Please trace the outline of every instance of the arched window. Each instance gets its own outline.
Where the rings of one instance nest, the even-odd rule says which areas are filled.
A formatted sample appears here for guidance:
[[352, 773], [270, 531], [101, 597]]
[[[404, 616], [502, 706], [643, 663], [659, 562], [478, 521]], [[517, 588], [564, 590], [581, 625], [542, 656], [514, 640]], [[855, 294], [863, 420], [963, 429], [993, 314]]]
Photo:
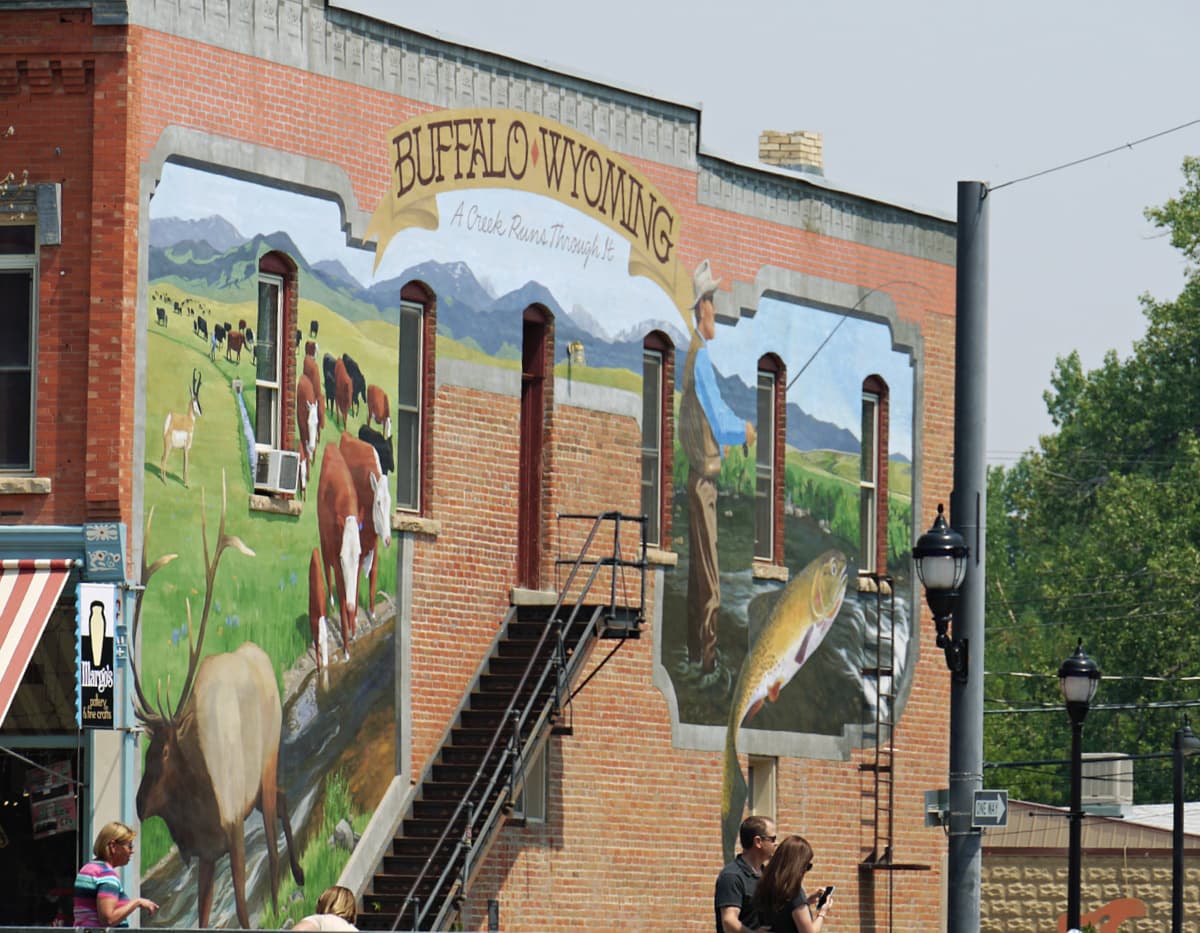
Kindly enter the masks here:
[[[252, 343], [255, 366], [255, 404], [254, 429], [256, 446], [281, 450], [285, 445], [284, 414], [287, 410], [282, 394], [285, 381], [285, 347], [289, 324], [294, 319], [296, 280], [294, 264], [286, 255], [274, 252], [263, 255], [259, 263], [257, 321]], [[237, 332], [239, 341], [246, 341], [247, 335], [240, 328]], [[231, 334], [227, 334], [225, 338], [228, 348]]]
[[643, 352], [642, 463], [641, 486], [641, 510], [647, 519], [646, 539], [649, 544], [659, 545], [664, 538], [664, 495], [665, 477], [670, 476], [671, 447], [666, 441], [670, 431], [671, 397], [666, 388], [673, 385], [673, 346], [668, 336], [656, 330], [644, 339]]
[[757, 397], [757, 437], [755, 455], [755, 533], [754, 558], [780, 564], [783, 558], [782, 538], [778, 532], [782, 525], [784, 461], [786, 432], [785, 369], [781, 360], [775, 354], [766, 354], [760, 360], [758, 366]]
[[398, 382], [394, 415], [396, 483], [395, 508], [408, 511], [421, 511], [423, 504], [426, 423], [432, 399], [432, 383], [436, 320], [436, 299], [432, 291], [419, 282], [410, 282], [402, 289], [399, 321]]
[[887, 511], [888, 389], [886, 382], [876, 374], [864, 380], [862, 394], [860, 473], [860, 542], [859, 571], [865, 573], [886, 573], [887, 531]]

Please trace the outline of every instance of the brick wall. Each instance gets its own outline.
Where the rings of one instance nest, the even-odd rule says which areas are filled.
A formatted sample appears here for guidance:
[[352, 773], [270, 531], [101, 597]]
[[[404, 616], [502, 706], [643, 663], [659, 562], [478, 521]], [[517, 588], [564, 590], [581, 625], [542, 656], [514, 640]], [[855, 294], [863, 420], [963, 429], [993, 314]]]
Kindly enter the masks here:
[[[384, 139], [390, 127], [431, 107], [415, 100], [139, 27], [87, 30], [82, 20], [59, 25], [56, 14], [0, 14], [0, 36], [33, 32], [34, 38], [94, 59], [92, 93], [58, 92], [52, 121], [0, 155], [34, 160], [45, 177], [64, 177], [64, 246], [42, 257], [44, 358], [38, 361], [55, 411], [39, 417], [39, 463], [55, 476], [55, 492], [35, 503], [20, 500], [29, 521], [68, 522], [118, 509], [123, 520], [133, 520], [134, 383], [140, 169], [169, 128], [177, 127], [339, 166], [349, 177], [359, 209], [377, 204], [390, 183]], [[575, 735], [552, 738], [549, 823], [503, 832], [467, 905], [467, 927], [482, 925], [487, 898], [498, 898], [504, 929], [610, 928], [619, 920], [647, 929], [709, 930], [713, 879], [720, 866], [718, 824], [721, 754], [676, 748], [667, 701], [653, 682], [653, 632], [624, 645], [573, 703]], [[427, 514], [439, 532], [415, 538], [413, 576], [411, 766], [419, 774], [504, 614], [515, 575], [519, 400], [455, 386], [438, 387], [428, 426]], [[924, 616], [915, 683], [896, 733], [895, 858], [930, 870], [863, 875], [857, 867], [872, 845], [858, 755], [847, 762], [781, 758], [779, 768], [779, 819], [782, 831], [803, 831], [816, 846], [819, 879], [840, 885], [832, 929], [888, 929], [889, 903], [896, 907], [891, 930], [928, 931], [942, 912], [944, 834], [923, 826], [922, 791], [946, 785], [948, 677]], [[918, 327], [924, 340], [924, 408], [918, 412], [920, 527], [950, 489], [953, 428], [953, 267], [700, 203], [696, 170], [631, 159], [677, 207], [685, 233], [678, 249], [685, 269], [710, 257], [726, 281], [752, 282], [764, 266], [781, 267], [866, 289], [886, 283], [900, 322]], [[548, 409], [544, 571], [552, 575], [556, 510], [638, 510], [639, 433], [635, 421], [564, 405], [561, 397]], [[0, 118], [26, 127], [50, 115], [29, 81], [16, 95], [0, 96]], [[0, 81], [31, 56], [0, 41]], [[62, 139], [62, 169], [43, 155]]]

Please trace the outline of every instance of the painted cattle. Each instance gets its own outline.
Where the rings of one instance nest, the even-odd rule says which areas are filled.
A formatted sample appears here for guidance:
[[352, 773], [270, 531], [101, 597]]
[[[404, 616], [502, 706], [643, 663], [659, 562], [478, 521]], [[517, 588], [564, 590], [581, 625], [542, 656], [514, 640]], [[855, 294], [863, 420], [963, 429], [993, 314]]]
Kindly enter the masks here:
[[309, 573], [309, 619], [312, 633], [317, 671], [328, 667], [328, 653], [327, 620], [325, 616], [326, 594], [319, 550], [314, 548], [311, 555]]
[[235, 330], [227, 334], [226, 341], [226, 350], [225, 357], [227, 361], [231, 361], [240, 364], [240, 358], [242, 350], [245, 345], [245, 336], [242, 330]]
[[358, 434], [358, 439], [368, 443], [374, 447], [379, 458], [382, 471], [386, 475], [395, 470], [393, 452], [390, 440], [384, 438], [382, 434], [366, 425], [361, 425]]
[[317, 516], [322, 566], [329, 602], [333, 605], [335, 588], [344, 652], [348, 658], [350, 642], [354, 634], [357, 605], [357, 587], [361, 556], [361, 545], [358, 527], [358, 502], [353, 479], [338, 446], [327, 444], [323, 452], [317, 495]]
[[367, 387], [366, 397], [367, 401], [367, 416], [366, 425], [370, 426], [373, 420], [381, 426], [385, 438], [391, 438], [391, 424], [389, 400], [385, 391], [379, 386], [372, 384]]
[[322, 408], [318, 397], [307, 374], [301, 374], [297, 382], [296, 405], [296, 421], [299, 440], [300, 466], [300, 486], [305, 493], [315, 460], [316, 448], [319, 437], [319, 424]]
[[347, 373], [351, 379], [353, 392], [352, 396], [351, 413], [357, 415], [360, 400], [365, 402], [366, 396], [366, 381], [361, 369], [354, 359], [347, 354], [343, 354], [341, 358]]
[[360, 560], [360, 575], [365, 574], [368, 579], [368, 601], [360, 600], [368, 616], [373, 622], [379, 559], [377, 550], [380, 540], [384, 548], [389, 548], [391, 541], [391, 518], [392, 504], [388, 483], [383, 473], [375, 449], [369, 444], [343, 432], [340, 438], [339, 448], [353, 479], [359, 507], [358, 518], [361, 551]]
[[336, 395], [336, 370], [337, 358], [327, 352], [322, 359], [322, 365], [324, 392], [328, 412], [333, 415]]
[[335, 361], [334, 382], [334, 392], [335, 412], [341, 421], [341, 428], [346, 429], [348, 422], [348, 417], [351, 411], [353, 392], [353, 385], [342, 358]]
[[323, 432], [326, 420], [325, 400], [322, 391], [322, 380], [314, 358], [306, 355], [303, 360], [302, 367], [303, 373], [310, 380], [318, 406], [318, 430]]

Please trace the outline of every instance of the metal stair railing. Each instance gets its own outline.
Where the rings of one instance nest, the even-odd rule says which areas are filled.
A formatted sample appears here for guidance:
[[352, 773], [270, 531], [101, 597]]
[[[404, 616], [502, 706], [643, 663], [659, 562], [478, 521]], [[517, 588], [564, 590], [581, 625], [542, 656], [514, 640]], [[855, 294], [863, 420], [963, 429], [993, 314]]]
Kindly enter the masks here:
[[[566, 656], [565, 633], [576, 623], [598, 575], [607, 567], [614, 568], [608, 608], [610, 618], [616, 615], [616, 568], [639, 568], [641, 577], [637, 607], [638, 619], [644, 615], [646, 554], [645, 517], [608, 512], [596, 516], [560, 515], [562, 519], [593, 519], [592, 525], [559, 593], [550, 616], [472, 779], [414, 881], [390, 928], [396, 931], [407, 914], [412, 918], [414, 930], [441, 928], [460, 893], [469, 886], [479, 854], [488, 843], [501, 814], [511, 807], [511, 794], [516, 793], [517, 768], [523, 755], [539, 738], [550, 717], [559, 713], [564, 687], [578, 673], [587, 652], [576, 650], [569, 660]], [[622, 522], [642, 522], [641, 560], [633, 561], [620, 559], [620, 535]], [[597, 558], [587, 557], [602, 525], [608, 521], [614, 524], [612, 556]], [[439, 855], [448, 847], [453, 848], [423, 905], [418, 892]], [[605, 606], [597, 605], [576, 642], [582, 647], [595, 635]], [[584, 566], [591, 569], [567, 618], [561, 618], [566, 598]], [[556, 677], [553, 703], [541, 695], [551, 674]], [[552, 629], [558, 642], [548, 657], [541, 656]], [[510, 797], [497, 792], [503, 781], [510, 782]], [[517, 704], [530, 680], [536, 680], [523, 703]], [[505, 748], [498, 762], [490, 764], [502, 742]], [[466, 816], [465, 823], [456, 838], [450, 835]], [[467, 803], [481, 786], [483, 790], [475, 803]], [[522, 743], [527, 724], [534, 725]], [[431, 925], [424, 926], [436, 906]], [[490, 654], [484, 661], [480, 671], [491, 659]]]

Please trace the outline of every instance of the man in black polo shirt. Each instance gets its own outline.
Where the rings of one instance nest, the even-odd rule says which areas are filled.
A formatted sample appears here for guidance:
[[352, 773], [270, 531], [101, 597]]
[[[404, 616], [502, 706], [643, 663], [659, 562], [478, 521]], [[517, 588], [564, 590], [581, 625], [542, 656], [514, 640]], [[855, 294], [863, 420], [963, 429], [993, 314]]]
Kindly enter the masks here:
[[763, 867], [776, 849], [777, 830], [775, 822], [762, 816], [749, 816], [742, 822], [739, 833], [742, 852], [720, 872], [716, 880], [714, 902], [717, 933], [749, 933], [760, 928], [759, 918], [752, 899]]

